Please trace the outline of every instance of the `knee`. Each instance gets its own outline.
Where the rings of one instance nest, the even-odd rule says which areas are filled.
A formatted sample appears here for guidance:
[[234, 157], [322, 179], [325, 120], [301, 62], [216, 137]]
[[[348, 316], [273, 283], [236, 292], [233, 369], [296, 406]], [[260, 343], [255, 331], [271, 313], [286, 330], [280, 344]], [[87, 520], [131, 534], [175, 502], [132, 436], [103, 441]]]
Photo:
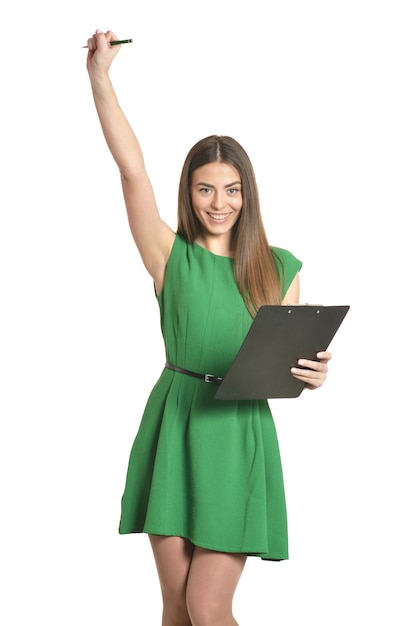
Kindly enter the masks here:
[[188, 594], [187, 597], [187, 606], [189, 615], [193, 626], [211, 626], [215, 624], [231, 623], [230, 620], [232, 617], [231, 607], [225, 605], [214, 598], [210, 597], [205, 597], [203, 593], [197, 596]]
[[162, 594], [163, 604], [163, 612], [165, 620], [163, 623], [167, 623], [171, 626], [191, 626], [191, 622], [189, 616], [186, 602], [185, 595], [171, 592], [164, 590]]

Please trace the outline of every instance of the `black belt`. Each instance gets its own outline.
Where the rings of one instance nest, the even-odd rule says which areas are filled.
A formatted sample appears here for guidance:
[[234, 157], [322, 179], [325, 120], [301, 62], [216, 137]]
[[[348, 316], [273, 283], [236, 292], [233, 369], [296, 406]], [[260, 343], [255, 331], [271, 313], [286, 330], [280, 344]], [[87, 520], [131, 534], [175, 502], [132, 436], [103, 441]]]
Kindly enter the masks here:
[[204, 382], [209, 383], [221, 383], [223, 379], [222, 377], [215, 376], [211, 374], [202, 374], [190, 371], [191, 370], [184, 369], [174, 365], [166, 361], [165, 367], [174, 371], [190, 376], [204, 380]]

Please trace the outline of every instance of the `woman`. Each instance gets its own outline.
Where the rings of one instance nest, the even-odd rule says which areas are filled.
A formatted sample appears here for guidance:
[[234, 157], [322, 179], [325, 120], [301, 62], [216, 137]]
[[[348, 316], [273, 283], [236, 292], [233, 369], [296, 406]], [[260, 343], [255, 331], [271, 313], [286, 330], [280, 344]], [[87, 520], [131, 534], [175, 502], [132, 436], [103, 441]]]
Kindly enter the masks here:
[[[261, 218], [255, 177], [247, 154], [233, 138], [213, 136], [199, 141], [190, 151], [184, 164], [179, 187], [177, 234], [161, 220], [138, 141], [121, 109], [109, 77], [110, 66], [121, 46], [109, 46], [117, 37], [110, 31], [97, 31], [88, 41], [87, 66], [98, 116], [109, 148], [119, 169], [131, 231], [144, 263], [153, 280], [160, 308], [167, 364], [150, 395], [131, 452], [122, 504], [120, 533], [144, 532], [149, 535], [159, 576], [163, 600], [163, 626], [237, 625], [232, 613], [233, 596], [248, 555], [276, 561], [288, 558], [285, 498], [276, 431], [267, 401], [215, 401], [216, 383], [204, 381], [205, 372], [220, 377], [225, 374], [241, 344], [260, 305], [297, 303], [299, 298], [299, 271], [302, 264], [288, 251], [268, 246]], [[291, 374], [312, 390], [324, 384], [330, 352], [318, 353], [318, 361], [301, 360]]]

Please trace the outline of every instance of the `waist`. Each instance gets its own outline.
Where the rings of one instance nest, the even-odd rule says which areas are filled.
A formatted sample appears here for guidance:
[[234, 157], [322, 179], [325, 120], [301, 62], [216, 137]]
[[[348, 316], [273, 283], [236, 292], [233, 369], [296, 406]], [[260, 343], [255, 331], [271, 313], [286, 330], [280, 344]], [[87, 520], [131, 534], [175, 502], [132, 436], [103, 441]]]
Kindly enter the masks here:
[[188, 376], [194, 377], [202, 380], [206, 383], [215, 383], [220, 384], [224, 378], [222, 377], [211, 374], [205, 373], [200, 373], [185, 369], [168, 362], [166, 362], [165, 365], [166, 368]]

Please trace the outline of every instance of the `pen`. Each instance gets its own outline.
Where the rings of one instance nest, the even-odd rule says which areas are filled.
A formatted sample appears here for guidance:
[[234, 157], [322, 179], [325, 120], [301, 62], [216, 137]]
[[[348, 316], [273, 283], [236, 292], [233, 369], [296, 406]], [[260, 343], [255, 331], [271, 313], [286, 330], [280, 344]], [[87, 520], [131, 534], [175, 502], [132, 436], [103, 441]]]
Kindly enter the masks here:
[[[126, 40], [121, 40], [111, 41], [110, 44], [111, 46], [125, 44], [125, 43], [129, 43], [133, 42], [133, 39], [124, 39]], [[88, 48], [88, 46], [83, 46], [83, 48]]]
[[118, 45], [122, 44], [129, 43], [133, 42], [133, 39], [126, 39], [124, 40], [112, 41], [111, 40], [110, 45]]

